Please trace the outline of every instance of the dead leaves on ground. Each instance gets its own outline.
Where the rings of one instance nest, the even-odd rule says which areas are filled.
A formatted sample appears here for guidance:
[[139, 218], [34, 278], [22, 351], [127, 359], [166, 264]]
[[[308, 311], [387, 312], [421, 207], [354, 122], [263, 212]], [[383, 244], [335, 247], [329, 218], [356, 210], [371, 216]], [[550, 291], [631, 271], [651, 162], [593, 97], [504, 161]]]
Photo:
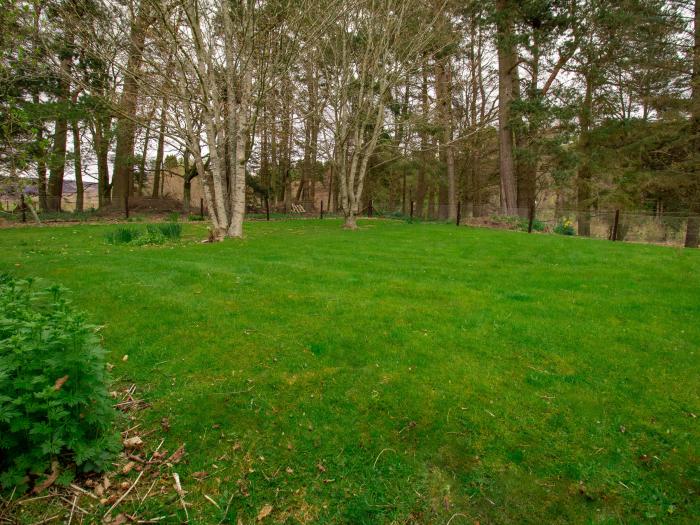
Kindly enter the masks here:
[[144, 444], [143, 440], [138, 436], [133, 437], [129, 438], [123, 440], [123, 444], [124, 448], [128, 450], [133, 449], [142, 448]]
[[261, 509], [258, 514], [256, 519], [257, 521], [261, 521], [263, 520], [270, 515], [273, 509], [272, 505], [266, 504]]

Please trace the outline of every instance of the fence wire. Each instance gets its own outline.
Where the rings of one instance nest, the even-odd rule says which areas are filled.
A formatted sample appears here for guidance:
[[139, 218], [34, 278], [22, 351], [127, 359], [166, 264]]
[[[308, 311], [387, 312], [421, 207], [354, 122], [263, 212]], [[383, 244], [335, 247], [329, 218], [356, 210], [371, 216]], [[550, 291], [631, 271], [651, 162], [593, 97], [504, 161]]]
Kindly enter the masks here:
[[[536, 207], [532, 219], [532, 231], [570, 235], [580, 235], [601, 239], [612, 239], [614, 234], [618, 241], [660, 244], [683, 247], [689, 219], [694, 218], [700, 220], [700, 216], [680, 213], [592, 209], [587, 211], [549, 207]], [[359, 208], [358, 217], [395, 219], [411, 222], [450, 222], [465, 225], [505, 228], [525, 231], [530, 230], [531, 209], [516, 209], [509, 215], [505, 215], [497, 208], [491, 205], [476, 206], [458, 204], [458, 217], [450, 216], [448, 205], [426, 204], [420, 207], [416, 201], [399, 202], [369, 199]], [[248, 207], [246, 217], [250, 220], [279, 220], [343, 218], [343, 213], [332, 204], [321, 200], [271, 204], [267, 206], [264, 200]], [[0, 199], [0, 219], [11, 221], [31, 221], [32, 217], [26, 204], [30, 204], [39, 212], [37, 195], [25, 195], [25, 208], [22, 207], [21, 196], [4, 194]], [[199, 216], [203, 219], [207, 219], [208, 211], [202, 202], [199, 206], [192, 205], [185, 218]], [[81, 220], [89, 219], [91, 211], [87, 211], [80, 215]], [[67, 219], [77, 214], [65, 213]], [[52, 212], [44, 212], [39, 216], [48, 216]], [[179, 213], [181, 209], [172, 209], [172, 213]]]

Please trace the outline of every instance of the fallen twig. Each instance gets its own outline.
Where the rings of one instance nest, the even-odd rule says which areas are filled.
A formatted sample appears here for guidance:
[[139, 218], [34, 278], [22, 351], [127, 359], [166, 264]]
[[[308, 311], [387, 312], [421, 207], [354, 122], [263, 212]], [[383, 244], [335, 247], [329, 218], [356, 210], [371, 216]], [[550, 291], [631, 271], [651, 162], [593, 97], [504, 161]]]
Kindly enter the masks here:
[[395, 453], [397, 452], [393, 449], [389, 448], [386, 448], [381, 451], [380, 452], [375, 460], [374, 464], [373, 465], [373, 469], [376, 468], [376, 465], [381, 455], [386, 451], [391, 451]]
[[456, 513], [449, 519], [446, 525], [449, 525], [455, 517], [459, 516], [464, 518], [469, 519], [468, 516], [465, 515], [460, 513]]
[[47, 495], [29, 498], [25, 499], [21, 499], [17, 501], [17, 504], [22, 505], [23, 505], [30, 502], [49, 498], [54, 496], [52, 495], [54, 494], [47, 494]]
[[136, 523], [143, 524], [148, 524], [157, 523], [168, 517], [169, 516], [161, 516], [159, 517], [158, 517], [146, 520], [140, 520], [136, 521]]
[[[136, 486], [143, 474], [147, 469], [149, 467], [145, 467], [139, 474], [133, 484], [127, 489], [125, 493], [120, 496], [119, 498], [109, 509], [102, 517], [105, 518], [114, 510], [132, 490]], [[153, 453], [151, 459], [161, 447], [166, 439], [163, 439]]]
[[56, 515], [51, 517], [50, 517], [40, 521], [34, 523], [31, 525], [40, 525], [54, 520], [60, 517], [60, 515]]
[[180, 480], [178, 473], [173, 472], [173, 477], [175, 481], [175, 488], [179, 496], [181, 504], [186, 515], [186, 522], [189, 522], [189, 518], [185, 500], [184, 499], [184, 492], [181, 485]]
[[221, 510], [220, 506], [217, 504], [215, 500], [214, 500], [209, 496], [205, 494], [204, 497], [206, 499], [216, 507], [217, 507], [217, 509]]
[[76, 507], [76, 503], [78, 496], [76, 495], [73, 500], [71, 508], [70, 517], [69, 515], [68, 525], [70, 525], [72, 521], [74, 513]]
[[89, 514], [89, 512], [78, 505], [76, 504], [78, 495], [77, 497], [77, 494], [74, 498], [73, 502], [72, 503], [69, 499], [62, 497], [64, 496], [60, 496], [60, 499], [65, 502], [72, 505], [72, 507], [84, 514]]
[[91, 492], [87, 491], [80, 487], [74, 484], [70, 484], [71, 488], [80, 492], [96, 500], [100, 500], [99, 499], [96, 495]]

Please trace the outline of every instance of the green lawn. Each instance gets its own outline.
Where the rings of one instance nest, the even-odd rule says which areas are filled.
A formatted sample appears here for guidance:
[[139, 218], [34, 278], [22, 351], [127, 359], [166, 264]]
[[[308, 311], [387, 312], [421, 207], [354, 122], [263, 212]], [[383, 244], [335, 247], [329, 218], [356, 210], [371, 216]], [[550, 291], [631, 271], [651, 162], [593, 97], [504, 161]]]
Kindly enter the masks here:
[[[135, 382], [153, 406], [142, 413], [143, 428], [159, 428], [162, 417], [170, 417], [171, 429], [163, 446], [172, 451], [185, 441], [188, 453], [186, 464], [178, 466], [194, 523], [251, 523], [266, 503], [274, 508], [266, 522], [317, 523], [578, 523], [697, 522], [700, 511], [700, 379], [700, 251], [428, 224], [360, 220], [360, 231], [344, 232], [336, 220], [247, 223], [246, 240], [210, 245], [195, 242], [205, 236], [205, 224], [187, 225], [183, 244], [164, 247], [106, 246], [104, 236], [113, 226], [88, 226], [0, 230], [0, 269], [21, 276], [35, 276], [70, 287], [73, 301], [101, 326], [117, 382]], [[178, 512], [177, 502], [165, 497], [148, 501], [139, 516]], [[151, 449], [162, 439], [160, 430], [146, 438]], [[198, 470], [213, 474], [200, 483], [191, 476]], [[222, 511], [204, 499], [204, 493], [216, 501]]]

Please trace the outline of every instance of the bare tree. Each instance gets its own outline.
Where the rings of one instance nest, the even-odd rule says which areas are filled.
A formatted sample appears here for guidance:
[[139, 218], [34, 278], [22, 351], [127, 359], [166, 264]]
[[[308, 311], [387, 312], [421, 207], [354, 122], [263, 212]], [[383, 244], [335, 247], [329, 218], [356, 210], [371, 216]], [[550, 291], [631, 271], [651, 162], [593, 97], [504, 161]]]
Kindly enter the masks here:
[[369, 161], [374, 152], [384, 124], [386, 104], [392, 88], [405, 76], [404, 69], [422, 55], [428, 42], [424, 27], [412, 26], [409, 32], [409, 20], [420, 11], [418, 2], [411, 0], [371, 0], [357, 3], [338, 14], [332, 31], [327, 31], [323, 43], [327, 58], [325, 78], [331, 84], [329, 102], [335, 151], [334, 165], [339, 187], [340, 208], [345, 218], [344, 228], [355, 229]]

